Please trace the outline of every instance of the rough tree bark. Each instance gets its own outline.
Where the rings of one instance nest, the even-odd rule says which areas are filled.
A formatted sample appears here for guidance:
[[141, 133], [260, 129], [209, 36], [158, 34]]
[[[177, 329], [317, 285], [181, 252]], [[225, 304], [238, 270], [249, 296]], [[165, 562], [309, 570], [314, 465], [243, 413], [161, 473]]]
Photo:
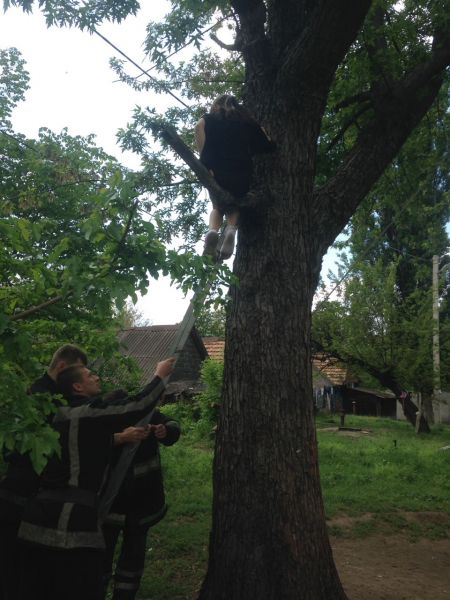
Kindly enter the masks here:
[[246, 66], [245, 101], [277, 145], [276, 155], [260, 160], [257, 169], [257, 207], [242, 209], [237, 251], [234, 268], [240, 283], [231, 292], [232, 300], [227, 322], [223, 406], [218, 427], [214, 468], [213, 520], [208, 571], [200, 593], [200, 600], [342, 600], [346, 597], [335, 568], [326, 529], [320, 485], [313, 412], [310, 343], [311, 306], [323, 255], [431, 104], [441, 85], [443, 70], [450, 60], [450, 43], [436, 43], [428, 59], [404, 78], [384, 86], [377, 80], [367, 97], [371, 100], [373, 116], [333, 178], [322, 189], [314, 189], [317, 140], [329, 90], [337, 68], [357, 34], [371, 6], [370, 0], [355, 2], [344, 0], [233, 0], [231, 4], [239, 20], [241, 47]]

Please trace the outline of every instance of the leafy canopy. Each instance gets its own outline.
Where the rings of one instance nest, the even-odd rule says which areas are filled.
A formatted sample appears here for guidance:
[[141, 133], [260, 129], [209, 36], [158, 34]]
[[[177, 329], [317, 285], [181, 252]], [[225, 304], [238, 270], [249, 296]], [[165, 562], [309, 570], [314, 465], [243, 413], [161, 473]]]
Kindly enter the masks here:
[[[16, 445], [20, 451], [30, 451], [35, 465], [42, 469], [46, 456], [55, 446], [55, 436], [44, 423], [52, 405], [47, 399], [37, 402], [27, 397], [26, 391], [31, 381], [42, 372], [58, 346], [69, 341], [77, 343], [87, 350], [91, 359], [103, 357], [99, 364], [106, 373], [114, 371], [116, 383], [124, 384], [130, 379], [128, 365], [121, 367], [115, 334], [118, 326], [116, 315], [129, 297], [136, 302], [137, 292], [146, 293], [150, 278], [169, 273], [186, 291], [215, 274], [220, 285], [223, 271], [214, 267], [188, 249], [183, 252], [166, 249], [164, 242], [171, 239], [170, 225], [164, 215], [154, 210], [159, 187], [167, 181], [168, 161], [163, 161], [152, 169], [150, 164], [140, 173], [130, 172], [96, 146], [94, 136], [72, 136], [66, 129], [58, 134], [42, 128], [37, 139], [32, 140], [13, 130], [8, 120], [16, 103], [23, 98], [27, 87], [28, 75], [19, 53], [13, 49], [1, 52], [0, 154], [2, 158], [0, 185], [0, 233], [3, 243], [0, 249], [0, 372], [5, 383], [0, 392], [0, 443], [10, 450]], [[107, 367], [113, 358], [115, 368]]]

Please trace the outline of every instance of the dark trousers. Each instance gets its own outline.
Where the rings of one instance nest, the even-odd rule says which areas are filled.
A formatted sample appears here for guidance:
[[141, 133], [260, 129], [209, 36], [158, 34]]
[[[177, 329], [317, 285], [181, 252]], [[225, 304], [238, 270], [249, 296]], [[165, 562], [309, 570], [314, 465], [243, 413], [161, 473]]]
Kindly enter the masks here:
[[18, 592], [18, 587], [20, 576], [20, 544], [17, 543], [17, 532], [19, 523], [6, 523], [2, 522], [0, 525], [0, 600], [17, 600]]
[[[126, 525], [122, 530], [122, 544], [115, 568], [114, 573], [114, 583], [113, 600], [134, 600], [138, 591], [144, 568], [146, 552], [146, 540], [148, 532], [148, 528], [136, 527]], [[115, 550], [121, 529], [110, 525], [104, 525], [103, 530], [106, 546], [104, 577], [105, 591], [111, 577]]]
[[66, 550], [37, 546], [23, 545], [22, 554], [22, 573], [20, 583], [19, 600], [102, 600], [102, 576], [104, 560], [104, 552], [85, 548], [70, 550]]

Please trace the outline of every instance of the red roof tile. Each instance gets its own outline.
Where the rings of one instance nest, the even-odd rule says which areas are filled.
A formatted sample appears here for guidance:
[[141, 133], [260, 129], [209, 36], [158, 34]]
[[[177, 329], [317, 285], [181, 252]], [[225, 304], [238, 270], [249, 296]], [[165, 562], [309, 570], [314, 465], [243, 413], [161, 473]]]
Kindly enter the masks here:
[[209, 357], [213, 359], [219, 360], [223, 360], [224, 356], [225, 340], [219, 337], [208, 336], [202, 338]]
[[358, 378], [350, 371], [348, 367], [341, 363], [335, 358], [328, 355], [320, 354], [313, 355], [313, 370], [322, 374], [327, 378], [332, 385], [343, 385], [347, 383], [353, 383], [358, 381]]

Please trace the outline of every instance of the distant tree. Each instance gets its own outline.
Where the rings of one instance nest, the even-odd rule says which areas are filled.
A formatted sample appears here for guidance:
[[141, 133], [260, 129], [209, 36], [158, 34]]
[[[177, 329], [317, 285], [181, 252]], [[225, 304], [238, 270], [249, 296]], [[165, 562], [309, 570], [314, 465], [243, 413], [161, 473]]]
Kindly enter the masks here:
[[225, 306], [222, 304], [218, 304], [214, 306], [201, 307], [196, 317], [196, 328], [202, 337], [208, 336], [225, 337], [225, 327], [226, 321]]
[[132, 302], [128, 300], [121, 309], [117, 312], [117, 320], [119, 325], [121, 329], [125, 329], [135, 327], [141, 327], [148, 326], [151, 324], [150, 320], [143, 315], [142, 311], [139, 310]]
[[[347, 239], [337, 245], [344, 251], [336, 280], [343, 278], [340, 301], [318, 303], [313, 315], [313, 340], [321, 349], [335, 354], [348, 363], [374, 376], [382, 386], [388, 387], [398, 395], [404, 389], [421, 392], [427, 417], [432, 423], [433, 417], [431, 398], [433, 387], [431, 297], [431, 273], [432, 255], [443, 255], [450, 244], [446, 227], [450, 214], [450, 160], [448, 138], [450, 119], [447, 111], [442, 111], [448, 91], [447, 85], [429, 116], [416, 130], [378, 184], [352, 218]], [[441, 320], [442, 344], [446, 343], [448, 332], [448, 320], [444, 310]], [[450, 363], [442, 361], [443, 378], [450, 370]]]
[[405, 390], [425, 389], [432, 382], [431, 348], [431, 321], [430, 294], [418, 293], [399, 309], [399, 296], [395, 283], [397, 262], [385, 267], [379, 262], [370, 266], [360, 265], [355, 275], [349, 277], [339, 300], [318, 303], [314, 311], [312, 332], [313, 346], [317, 351], [329, 353], [376, 381], [379, 387], [391, 389], [398, 397]]

